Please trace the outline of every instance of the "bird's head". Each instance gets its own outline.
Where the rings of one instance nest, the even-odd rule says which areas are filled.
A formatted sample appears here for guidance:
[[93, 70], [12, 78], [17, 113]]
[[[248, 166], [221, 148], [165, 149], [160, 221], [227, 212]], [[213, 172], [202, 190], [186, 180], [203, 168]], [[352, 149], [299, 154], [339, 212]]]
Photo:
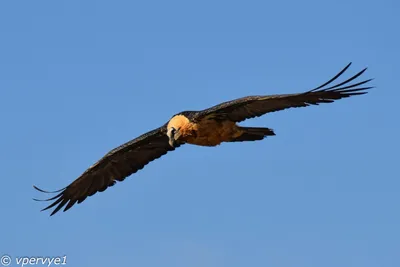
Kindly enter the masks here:
[[184, 143], [184, 135], [183, 133], [185, 128], [189, 123], [189, 122], [188, 118], [182, 115], [177, 115], [173, 117], [172, 117], [167, 126], [167, 135], [169, 139], [169, 143], [172, 147], [176, 147], [183, 143]]

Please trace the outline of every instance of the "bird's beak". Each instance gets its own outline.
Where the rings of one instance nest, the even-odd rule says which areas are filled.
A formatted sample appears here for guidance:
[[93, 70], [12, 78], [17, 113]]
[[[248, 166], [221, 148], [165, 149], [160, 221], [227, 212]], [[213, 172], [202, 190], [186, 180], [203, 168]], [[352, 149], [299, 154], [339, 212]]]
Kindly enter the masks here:
[[169, 145], [172, 147], [176, 147], [177, 143], [175, 139], [173, 137], [171, 138], [170, 136], [169, 141]]
[[180, 134], [178, 130], [176, 133], [172, 135], [168, 135], [169, 139], [169, 145], [172, 147], [176, 147], [180, 145], [180, 141], [178, 140], [180, 136]]
[[170, 146], [175, 148], [178, 147], [184, 143], [185, 142], [183, 142], [179, 140], [173, 139], [175, 138], [170, 138], [169, 140], [169, 144]]

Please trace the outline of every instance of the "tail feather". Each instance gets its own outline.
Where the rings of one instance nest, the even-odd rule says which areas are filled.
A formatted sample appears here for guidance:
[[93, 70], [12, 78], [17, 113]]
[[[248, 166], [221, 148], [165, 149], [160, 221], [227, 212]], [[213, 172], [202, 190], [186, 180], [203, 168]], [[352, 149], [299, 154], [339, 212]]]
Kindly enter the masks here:
[[253, 127], [241, 127], [242, 128], [240, 129], [244, 131], [242, 135], [232, 140], [231, 142], [253, 141], [263, 140], [266, 136], [274, 136], [275, 134], [273, 130], [269, 128]]

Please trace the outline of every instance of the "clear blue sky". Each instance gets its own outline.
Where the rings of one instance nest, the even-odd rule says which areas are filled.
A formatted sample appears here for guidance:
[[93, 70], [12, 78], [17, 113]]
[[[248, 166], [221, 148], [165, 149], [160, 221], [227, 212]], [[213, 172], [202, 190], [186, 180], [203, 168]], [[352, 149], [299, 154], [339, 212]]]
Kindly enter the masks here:
[[[68, 1], [0, 1], [0, 109], [1, 119], [0, 158], [2, 167], [0, 192], [1, 220], [0, 254], [6, 253], [12, 256], [67, 256], [68, 266], [149, 266], [181, 267], [194, 266], [354, 267], [400, 266], [400, 241], [399, 110], [400, 36], [399, 1], [369, 1], [353, 0], [321, 1], [314, 0], [296, 1]], [[46, 197], [32, 188], [33, 184], [50, 191], [62, 188], [74, 180], [88, 167], [113, 148], [161, 125], [178, 111], [200, 109], [246, 95], [302, 92], [323, 83], [352, 60], [350, 75], [368, 66], [364, 78], [375, 78], [372, 84], [378, 87], [369, 94], [315, 107], [283, 111], [247, 122], [243, 125], [272, 127], [278, 135], [259, 142], [222, 145], [216, 148], [184, 146], [152, 163], [135, 175], [63, 213], [50, 217], [48, 212], [39, 212], [47, 203], [34, 202], [32, 198]]]

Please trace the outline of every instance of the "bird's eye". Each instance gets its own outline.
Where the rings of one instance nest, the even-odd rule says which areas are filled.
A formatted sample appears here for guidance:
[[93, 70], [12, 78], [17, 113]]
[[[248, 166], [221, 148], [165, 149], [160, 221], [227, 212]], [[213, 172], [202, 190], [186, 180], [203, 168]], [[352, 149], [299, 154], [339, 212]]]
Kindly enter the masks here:
[[174, 135], [176, 131], [176, 130], [173, 126], [171, 129], [171, 134]]

